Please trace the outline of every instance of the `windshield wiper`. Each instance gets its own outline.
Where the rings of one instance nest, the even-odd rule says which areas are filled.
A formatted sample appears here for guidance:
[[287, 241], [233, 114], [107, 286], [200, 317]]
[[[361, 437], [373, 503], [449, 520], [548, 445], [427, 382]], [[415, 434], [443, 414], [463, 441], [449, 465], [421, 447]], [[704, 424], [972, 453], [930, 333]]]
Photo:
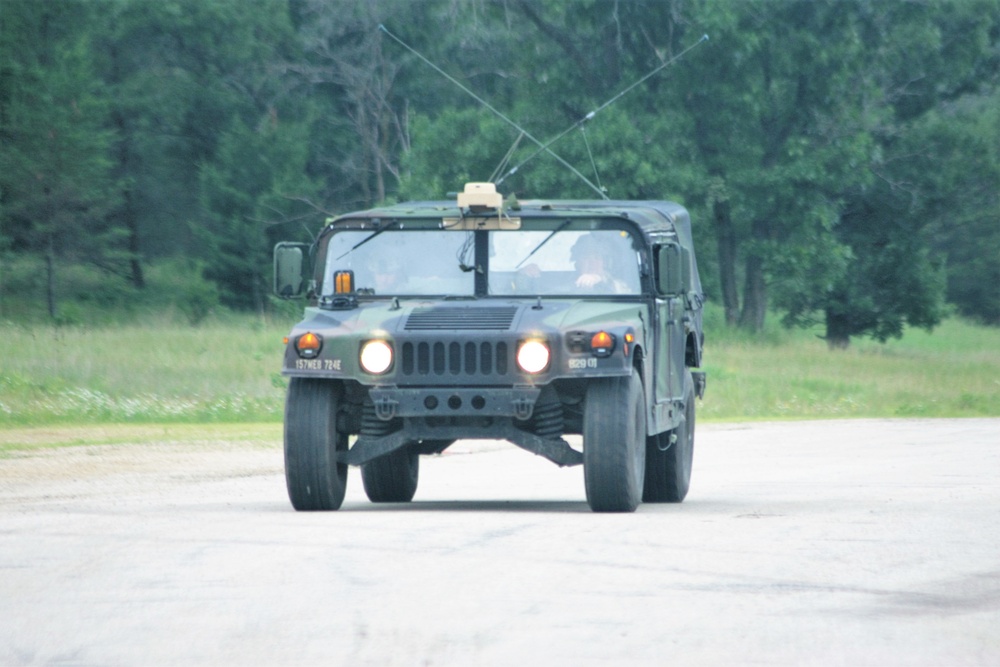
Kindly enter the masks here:
[[385, 226], [379, 228], [370, 235], [361, 240], [347, 251], [337, 258], [338, 261], [352, 252], [361, 246], [372, 240], [376, 237], [394, 226], [398, 226], [398, 220], [392, 220], [385, 224]]
[[516, 265], [515, 269], [520, 268], [522, 264], [528, 260], [556, 234], [566, 228], [572, 221], [571, 219], [567, 219], [557, 227], [545, 238], [526, 256]]

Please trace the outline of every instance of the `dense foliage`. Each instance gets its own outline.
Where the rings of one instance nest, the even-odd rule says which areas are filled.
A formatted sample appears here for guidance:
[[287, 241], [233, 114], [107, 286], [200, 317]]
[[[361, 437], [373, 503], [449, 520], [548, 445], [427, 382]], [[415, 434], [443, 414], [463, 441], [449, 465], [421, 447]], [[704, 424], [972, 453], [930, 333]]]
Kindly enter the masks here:
[[[88, 264], [106, 273], [108, 290], [147, 292], [160, 264], [201, 273], [202, 287], [188, 280], [196, 320], [207, 297], [239, 309], [268, 310], [269, 248], [279, 238], [307, 237], [327, 215], [400, 198], [443, 198], [467, 181], [503, 178], [502, 191], [525, 197], [592, 197], [677, 199], [695, 213], [704, 283], [731, 323], [760, 331], [768, 311], [779, 311], [789, 325], [824, 322], [830, 345], [845, 345], [854, 336], [895, 337], [908, 325], [933, 327], [952, 306], [987, 323], [1000, 325], [1000, 0], [881, 2], [874, 0], [552, 0], [254, 0], [61, 0], [5, 0], [0, 9], [0, 245], [7, 270], [35, 261], [49, 315], [58, 320], [74, 265]], [[394, 34], [532, 135], [528, 137], [477, 102], [393, 38]], [[535, 149], [530, 137], [548, 140], [600, 108], [594, 117], [551, 147], [585, 179]], [[694, 44], [706, 33], [711, 37], [604, 109], [601, 105]], [[0, 305], [27, 282], [15, 276], [0, 280]]]

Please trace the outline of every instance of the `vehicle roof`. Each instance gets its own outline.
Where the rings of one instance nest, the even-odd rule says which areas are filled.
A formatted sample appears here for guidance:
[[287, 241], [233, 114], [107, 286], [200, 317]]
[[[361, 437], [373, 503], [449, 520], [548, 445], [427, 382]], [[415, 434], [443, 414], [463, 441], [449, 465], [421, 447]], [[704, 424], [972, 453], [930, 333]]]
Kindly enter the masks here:
[[[552, 218], [604, 216], [626, 218], [634, 222], [647, 234], [676, 231], [685, 243], [690, 243], [690, 218], [687, 210], [681, 205], [671, 201], [635, 200], [524, 200], [505, 210], [511, 217]], [[337, 216], [334, 225], [341, 220], [364, 218], [393, 218], [460, 217], [462, 213], [454, 201], [411, 201], [398, 204], [349, 213]]]

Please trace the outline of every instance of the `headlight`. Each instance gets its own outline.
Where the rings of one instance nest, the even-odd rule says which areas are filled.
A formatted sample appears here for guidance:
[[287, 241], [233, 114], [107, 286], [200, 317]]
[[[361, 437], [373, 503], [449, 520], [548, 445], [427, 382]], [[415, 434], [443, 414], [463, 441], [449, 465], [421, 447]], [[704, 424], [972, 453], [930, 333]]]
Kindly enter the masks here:
[[517, 352], [517, 361], [518, 365], [523, 371], [533, 374], [538, 373], [544, 370], [548, 367], [550, 356], [548, 346], [543, 342], [535, 340], [530, 340], [522, 343]]
[[360, 354], [360, 363], [363, 369], [369, 373], [378, 375], [384, 373], [392, 366], [393, 358], [393, 350], [390, 344], [382, 340], [372, 340], [363, 344]]

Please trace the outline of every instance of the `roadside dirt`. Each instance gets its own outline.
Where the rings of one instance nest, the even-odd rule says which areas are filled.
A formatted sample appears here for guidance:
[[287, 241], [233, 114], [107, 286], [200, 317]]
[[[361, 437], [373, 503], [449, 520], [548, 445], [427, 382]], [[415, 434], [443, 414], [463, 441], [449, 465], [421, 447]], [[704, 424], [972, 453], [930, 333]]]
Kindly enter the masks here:
[[[246, 439], [227, 431], [224, 438], [191, 439], [191, 432], [186, 428], [176, 431], [173, 436], [162, 427], [107, 427], [43, 429], [22, 429], [0, 432], [0, 443], [8, 447], [0, 456], [0, 504], [51, 498], [71, 499], [76, 496], [110, 495], [125, 492], [158, 490], [191, 482], [281, 473], [283, 465], [280, 437], [262, 439], [260, 433], [248, 430]], [[114, 444], [67, 444], [72, 443], [99, 443], [103, 441]]]

